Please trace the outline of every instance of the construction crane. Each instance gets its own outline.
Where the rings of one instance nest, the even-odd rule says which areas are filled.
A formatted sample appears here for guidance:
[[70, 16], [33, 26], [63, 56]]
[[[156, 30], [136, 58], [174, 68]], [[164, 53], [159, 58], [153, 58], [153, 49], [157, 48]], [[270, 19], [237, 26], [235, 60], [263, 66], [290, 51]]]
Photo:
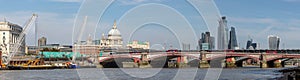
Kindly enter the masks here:
[[72, 61], [75, 65], [76, 58], [76, 55], [81, 52], [78, 51], [78, 50], [80, 47], [81, 43], [81, 39], [83, 34], [86, 27], [88, 16], [85, 16], [84, 21], [80, 29], [80, 32], [77, 40], [77, 44], [74, 44], [79, 46], [75, 46], [75, 50], [73, 55], [72, 57]]
[[16, 43], [14, 43], [14, 44], [11, 51], [8, 55], [2, 55], [2, 61], [0, 61], [0, 62], [4, 62], [2, 63], [1, 64], [3, 68], [4, 66], [9, 64], [9, 63], [16, 53], [18, 53], [19, 50], [21, 45], [22, 45], [25, 38], [25, 36], [30, 29], [32, 24], [34, 24], [34, 23], [36, 20], [38, 16], [37, 14], [33, 14], [31, 18], [27, 21], [28, 22], [24, 24], [26, 25], [24, 26], [22, 31], [19, 35], [17, 39]]

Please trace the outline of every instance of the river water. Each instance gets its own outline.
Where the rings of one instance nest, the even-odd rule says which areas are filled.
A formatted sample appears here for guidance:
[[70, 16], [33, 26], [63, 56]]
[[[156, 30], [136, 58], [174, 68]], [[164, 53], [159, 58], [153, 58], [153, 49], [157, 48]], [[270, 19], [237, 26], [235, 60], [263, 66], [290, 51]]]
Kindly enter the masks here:
[[[264, 69], [258, 68], [232, 68], [216, 69], [212, 68], [208, 69], [188, 68], [179, 68], [181, 69], [173, 68], [143, 68], [145, 69], [137, 68], [82, 68], [80, 69], [64, 69], [42, 70], [4, 70], [0, 71], [0, 80], [169, 80], [173, 79], [182, 80], [199, 80], [208, 79], [231, 80], [273, 80], [274, 78], [282, 76], [281, 73], [275, 71], [277, 70], [284, 69], [282, 68], [268, 68]], [[222, 70], [220, 74], [217, 72], [221, 70]]]

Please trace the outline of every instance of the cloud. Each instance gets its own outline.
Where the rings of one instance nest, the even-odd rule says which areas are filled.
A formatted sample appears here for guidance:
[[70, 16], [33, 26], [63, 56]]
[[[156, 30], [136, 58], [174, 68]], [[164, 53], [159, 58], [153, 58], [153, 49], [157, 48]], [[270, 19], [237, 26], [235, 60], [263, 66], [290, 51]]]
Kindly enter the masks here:
[[74, 3], [78, 2], [81, 2], [83, 0], [51, 0], [49, 1], [60, 2], [74, 2], [72, 3], [76, 2]]
[[[67, 15], [55, 13], [47, 12], [35, 12], [38, 16], [37, 21], [38, 37], [44, 36], [47, 37], [49, 43], [54, 43], [71, 44], [72, 34], [73, 24], [74, 18], [73, 20], [73, 15], [69, 14]], [[17, 24], [21, 26], [23, 26], [26, 21], [28, 21], [33, 13], [34, 12], [29, 11], [15, 11], [17, 12], [12, 12], [0, 13], [0, 18], [6, 18], [6, 20], [12, 23]], [[27, 45], [34, 45], [35, 37], [35, 29], [33, 24], [30, 29], [26, 36], [26, 41]], [[1, 21], [3, 21], [4, 20], [0, 20]]]
[[160, 2], [163, 0], [118, 0], [117, 1], [121, 3], [119, 4], [126, 5], [135, 5], [147, 2], [151, 2], [149, 1], [154, 2]]
[[282, 47], [281, 43], [282, 44], [285, 43], [286, 48], [295, 48], [299, 47], [300, 43], [296, 42], [300, 40], [300, 38], [294, 36], [297, 34], [300, 34], [299, 29], [300, 31], [300, 19], [295, 19], [281, 20], [273, 18], [254, 18], [236, 17], [231, 17], [227, 19], [229, 19], [229, 23], [235, 24], [237, 29], [237, 34], [239, 39], [238, 39], [242, 44], [246, 43], [247, 37], [250, 33], [255, 42], [261, 43], [261, 47], [264, 48], [268, 48], [267, 36], [273, 34], [278, 35], [281, 39], [280, 46]]

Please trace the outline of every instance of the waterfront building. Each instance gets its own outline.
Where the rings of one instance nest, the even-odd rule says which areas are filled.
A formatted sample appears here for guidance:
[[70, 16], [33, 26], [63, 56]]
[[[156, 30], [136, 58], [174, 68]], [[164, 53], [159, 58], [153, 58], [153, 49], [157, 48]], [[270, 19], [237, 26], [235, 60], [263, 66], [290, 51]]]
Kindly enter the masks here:
[[135, 40], [133, 41], [128, 43], [127, 46], [127, 47], [135, 49], [150, 49], [150, 43], [148, 41], [144, 42], [140, 42], [140, 41]]
[[235, 29], [234, 27], [231, 27], [229, 40], [228, 47], [228, 49], [239, 49], [237, 42], [236, 34]]
[[280, 38], [278, 36], [274, 35], [269, 35], [268, 38], [269, 45], [269, 49], [274, 50], [280, 49], [279, 48]]
[[72, 45], [68, 45], [54, 44], [45, 44], [47, 45], [39, 46], [26, 46], [25, 51], [25, 53], [31, 55], [31, 54], [36, 55], [39, 53], [44, 51], [44, 50], [48, 51], [52, 51], [67, 52], [72, 52], [72, 48], [73, 46]]
[[226, 17], [225, 16], [223, 17], [219, 20], [218, 35], [218, 39], [217, 37], [218, 41], [218, 49], [222, 50], [227, 49], [228, 49], [228, 30]]
[[75, 52], [79, 52], [80, 54], [91, 55], [98, 55], [96, 54], [100, 53], [100, 45], [99, 45], [93, 42], [96, 42], [94, 41], [93, 40], [89, 34], [89, 36], [86, 41], [84, 41], [76, 42], [72, 48], [72, 51]]
[[38, 46], [45, 46], [47, 43], [47, 38], [43, 37], [42, 37], [38, 39]]
[[206, 33], [202, 33], [201, 36], [201, 37], [198, 42], [198, 46], [200, 50], [210, 50], [214, 49], [214, 37], [210, 36], [210, 32], [204, 32]]
[[116, 21], [115, 21], [112, 28], [109, 32], [107, 37], [106, 38], [104, 34], [102, 34], [102, 37], [100, 41], [100, 47], [103, 48], [112, 48], [117, 49], [122, 48], [123, 44], [123, 40], [120, 32], [117, 28]]
[[[11, 22], [3, 21], [5, 22], [0, 22], [0, 47], [2, 50], [3, 55], [7, 55], [13, 52], [12, 50], [13, 50], [14, 45], [16, 45], [18, 41], [17, 41], [19, 36], [23, 30], [24, 29], [20, 26], [16, 24], [10, 23]], [[23, 41], [20, 42], [21, 45], [20, 46], [19, 50], [17, 50], [17, 53], [21, 53], [24, 54], [25, 52], [25, 35]]]

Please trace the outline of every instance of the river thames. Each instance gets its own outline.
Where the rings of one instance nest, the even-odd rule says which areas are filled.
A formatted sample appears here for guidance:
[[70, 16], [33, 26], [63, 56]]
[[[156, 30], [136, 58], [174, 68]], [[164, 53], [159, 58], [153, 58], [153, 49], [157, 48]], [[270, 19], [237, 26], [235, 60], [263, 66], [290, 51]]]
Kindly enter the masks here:
[[[174, 68], [143, 68], [145, 69], [137, 68], [83, 68], [81, 69], [64, 69], [42, 70], [2, 70], [0, 76], [1, 76], [1, 80], [167, 80], [176, 79], [181, 80], [183, 79], [188, 80], [192, 79], [197, 80], [203, 80], [205, 77], [208, 70], [209, 69], [187, 68], [180, 68], [182, 69]], [[259, 68], [224, 68], [221, 73], [219, 77], [219, 80], [273, 80], [283, 75], [279, 72], [276, 71], [284, 68], [267, 68], [263, 69]], [[217, 77], [217, 75], [213, 76], [208, 76], [211, 77]]]

